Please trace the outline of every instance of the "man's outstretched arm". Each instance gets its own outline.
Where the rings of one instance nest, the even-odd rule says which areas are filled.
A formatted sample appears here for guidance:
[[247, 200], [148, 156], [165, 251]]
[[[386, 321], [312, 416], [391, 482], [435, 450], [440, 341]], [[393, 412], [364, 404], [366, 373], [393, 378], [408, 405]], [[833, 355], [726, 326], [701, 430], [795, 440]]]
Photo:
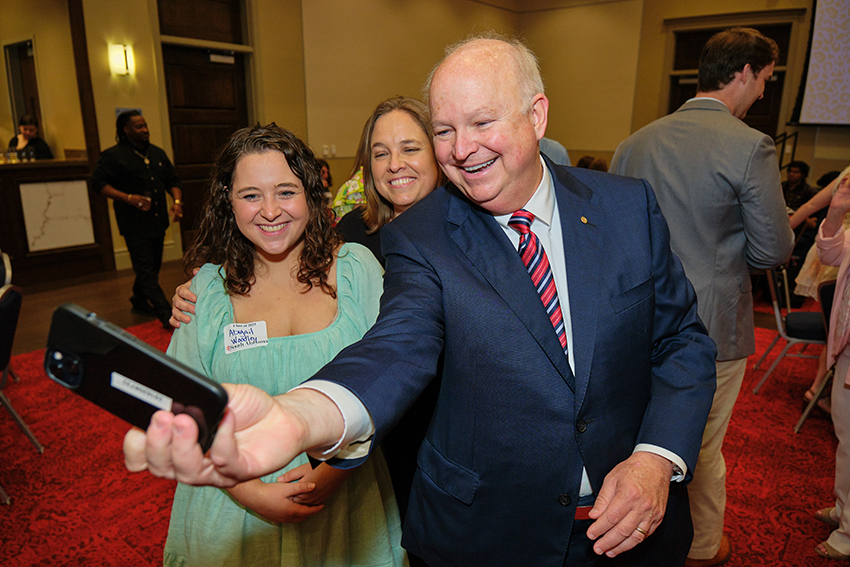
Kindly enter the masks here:
[[325, 395], [315, 390], [300, 389], [274, 398], [254, 386], [224, 384], [229, 396], [226, 415], [219, 428], [210, 451], [205, 456], [197, 442], [198, 432], [196, 423], [190, 416], [161, 411], [154, 414], [147, 432], [134, 428], [124, 436], [125, 466], [132, 472], [147, 470], [156, 476], [172, 479], [191, 485], [210, 485], [225, 488], [278, 470], [307, 449], [333, 446], [344, 434], [344, 422], [338, 407]]

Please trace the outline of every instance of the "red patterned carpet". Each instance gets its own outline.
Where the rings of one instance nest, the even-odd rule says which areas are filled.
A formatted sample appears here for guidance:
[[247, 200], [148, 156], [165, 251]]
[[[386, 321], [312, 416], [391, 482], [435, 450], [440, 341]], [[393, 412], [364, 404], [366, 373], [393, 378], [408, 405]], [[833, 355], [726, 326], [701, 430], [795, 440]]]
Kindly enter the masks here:
[[[47, 379], [41, 368], [43, 350], [14, 357], [12, 365], [22, 382], [7, 385], [7, 395], [47, 449], [39, 456], [5, 410], [0, 409], [0, 483], [13, 498], [11, 506], [0, 506], [0, 566], [13, 567], [37, 565], [138, 566], [160, 565], [174, 484], [143, 474], [128, 474], [122, 464], [121, 443], [127, 425]], [[727, 531], [733, 540], [733, 555], [729, 567], [816, 566], [830, 563], [813, 552], [814, 545], [827, 537], [830, 529], [810, 516], [813, 509], [830, 504], [833, 482], [835, 441], [828, 416], [815, 413], [797, 435], [792, 428], [802, 411], [802, 396], [815, 370], [815, 360], [786, 358], [756, 396], [751, 391], [765, 369], [751, 370], [757, 356], [752, 357], [725, 444], [728, 475]], [[154, 322], [130, 328], [130, 332], [164, 350], [170, 335]], [[775, 333], [757, 328], [757, 352], [759, 357]], [[780, 349], [776, 347], [766, 366]]]
[[[792, 431], [803, 410], [803, 394], [810, 384], [816, 369], [816, 360], [785, 357], [756, 396], [752, 391], [785, 343], [781, 340], [758, 371], [751, 368], [775, 335], [773, 331], [756, 328], [757, 354], [751, 357], [724, 445], [727, 469], [727, 495], [726, 530], [733, 542], [733, 555], [728, 565], [732, 567], [763, 566], [815, 566], [830, 563], [815, 554], [813, 547], [829, 535], [830, 529], [812, 516], [812, 512], [833, 502], [835, 440], [830, 417], [819, 411], [813, 412], [797, 435]], [[821, 347], [809, 347], [810, 354], [819, 354]]]
[[[143, 474], [129, 474], [123, 466], [122, 439], [128, 427], [124, 422], [65, 389], [48, 378], [42, 369], [44, 350], [13, 357], [11, 366], [21, 378], [20, 383], [9, 382], [5, 393], [46, 449], [40, 456], [5, 409], [0, 407], [0, 483], [13, 500], [10, 506], [0, 506], [0, 564], [7, 567], [76, 565], [128, 567], [160, 565], [175, 483]], [[172, 334], [155, 321], [127, 329], [143, 340], [164, 350]]]

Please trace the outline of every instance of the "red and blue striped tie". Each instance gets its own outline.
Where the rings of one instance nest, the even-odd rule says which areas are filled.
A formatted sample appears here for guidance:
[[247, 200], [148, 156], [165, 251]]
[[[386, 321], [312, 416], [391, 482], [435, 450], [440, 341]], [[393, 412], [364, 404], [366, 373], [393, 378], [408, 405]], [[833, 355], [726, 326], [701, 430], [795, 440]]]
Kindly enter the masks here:
[[552, 272], [545, 250], [536, 235], [531, 229], [535, 216], [522, 208], [511, 216], [508, 226], [520, 233], [520, 242], [518, 251], [544, 306], [565, 354], [568, 354], [564, 322]]

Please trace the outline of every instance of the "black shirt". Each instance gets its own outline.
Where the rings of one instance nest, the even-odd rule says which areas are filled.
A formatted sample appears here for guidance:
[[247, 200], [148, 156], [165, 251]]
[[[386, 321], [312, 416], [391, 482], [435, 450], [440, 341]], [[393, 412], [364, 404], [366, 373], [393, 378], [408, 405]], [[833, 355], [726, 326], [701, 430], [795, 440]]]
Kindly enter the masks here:
[[368, 229], [362, 217], [364, 211], [362, 207], [357, 207], [342, 217], [336, 226], [343, 238], [344, 242], [349, 242], [358, 243], [366, 247], [371, 251], [382, 266], [383, 268], [385, 264], [385, 259], [381, 252], [380, 229], [371, 234], [366, 233]]
[[151, 197], [151, 208], [146, 212], [123, 201], [113, 200], [113, 205], [120, 233], [144, 236], [153, 236], [163, 232], [169, 225], [168, 209], [165, 193], [170, 192], [172, 187], [180, 187], [181, 185], [172, 164], [163, 150], [151, 144], [148, 147], [146, 155], [148, 164], [145, 160], [145, 155], [139, 152], [128, 142], [122, 142], [102, 152], [92, 176], [92, 188], [99, 193], [107, 184], [122, 192]]
[[788, 181], [781, 182], [784, 199], [785, 197], [786, 206], [794, 210], [797, 209], [817, 194], [818, 189], [811, 187], [805, 180], [792, 189]]

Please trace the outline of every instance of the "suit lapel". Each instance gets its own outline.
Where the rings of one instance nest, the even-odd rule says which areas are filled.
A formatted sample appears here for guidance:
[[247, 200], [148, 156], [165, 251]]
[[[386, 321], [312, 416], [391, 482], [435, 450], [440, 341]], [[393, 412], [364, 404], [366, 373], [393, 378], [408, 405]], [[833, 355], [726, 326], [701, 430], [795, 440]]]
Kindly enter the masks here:
[[559, 372], [571, 390], [575, 391], [575, 381], [565, 355], [522, 261], [499, 225], [489, 213], [471, 205], [466, 199], [458, 196], [454, 189], [447, 213], [447, 220], [457, 227], [450, 235], [459, 248], [520, 320]]
[[564, 244], [572, 335], [576, 388], [576, 412], [582, 404], [588, 386], [594, 350], [600, 296], [601, 232], [599, 225], [602, 219], [602, 211], [591, 202], [592, 191], [565, 170], [551, 167]]

